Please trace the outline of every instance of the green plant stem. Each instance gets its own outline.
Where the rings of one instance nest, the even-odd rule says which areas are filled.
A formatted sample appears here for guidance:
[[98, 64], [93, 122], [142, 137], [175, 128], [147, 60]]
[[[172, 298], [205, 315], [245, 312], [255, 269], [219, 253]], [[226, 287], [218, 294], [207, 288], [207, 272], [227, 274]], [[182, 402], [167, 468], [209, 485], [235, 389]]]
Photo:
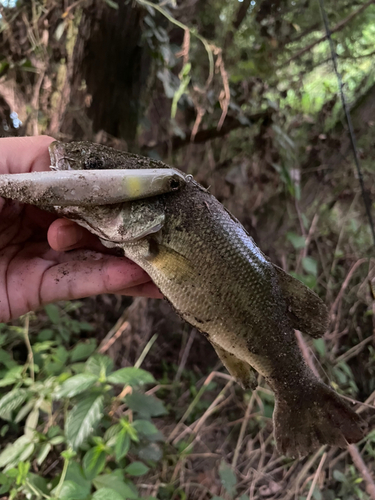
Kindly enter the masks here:
[[66, 477], [67, 471], [70, 461], [69, 457], [64, 459], [64, 464], [63, 468], [58, 485], [57, 485], [55, 493], [54, 498], [59, 499], [62, 487]]
[[30, 373], [30, 377], [32, 378], [33, 382], [35, 382], [34, 361], [34, 359], [32, 349], [29, 338], [29, 321], [30, 317], [28, 312], [25, 317], [24, 332], [24, 338], [28, 353], [27, 364], [28, 369], [29, 367]]
[[41, 490], [37, 489], [27, 480], [26, 479], [25, 485], [37, 496], [41, 496], [44, 498], [49, 499], [52, 498], [42, 492]]
[[134, 365], [135, 368], [140, 368], [140, 367], [148, 353], [157, 339], [158, 335], [156, 334], [154, 334], [148, 342], [140, 355], [138, 359]]

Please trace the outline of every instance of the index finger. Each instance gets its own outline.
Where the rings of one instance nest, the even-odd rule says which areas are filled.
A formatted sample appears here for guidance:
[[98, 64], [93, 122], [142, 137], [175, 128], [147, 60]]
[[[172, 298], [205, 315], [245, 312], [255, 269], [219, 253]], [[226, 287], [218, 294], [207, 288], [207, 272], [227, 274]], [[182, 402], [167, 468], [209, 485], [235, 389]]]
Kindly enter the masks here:
[[22, 137], [0, 138], [0, 174], [28, 173], [28, 172], [49, 170], [50, 160], [48, 149], [49, 144], [55, 140], [51, 137], [47, 136], [38, 136], [34, 137]]

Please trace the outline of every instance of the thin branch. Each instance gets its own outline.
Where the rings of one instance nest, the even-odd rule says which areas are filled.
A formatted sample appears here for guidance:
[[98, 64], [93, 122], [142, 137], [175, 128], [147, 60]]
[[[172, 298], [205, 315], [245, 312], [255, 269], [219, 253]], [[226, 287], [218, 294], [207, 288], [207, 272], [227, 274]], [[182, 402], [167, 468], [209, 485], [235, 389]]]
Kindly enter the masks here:
[[[330, 30], [332, 34], [336, 32], [341, 31], [345, 26], [348, 23], [355, 17], [364, 11], [366, 8], [375, 3], [375, 0], [370, 0], [364, 4], [356, 10], [354, 11], [341, 21], [334, 27]], [[327, 34], [324, 34], [316, 40], [292, 56], [277, 69], [279, 69], [288, 65], [294, 60], [299, 58], [307, 52], [308, 52], [316, 45], [327, 39]]]

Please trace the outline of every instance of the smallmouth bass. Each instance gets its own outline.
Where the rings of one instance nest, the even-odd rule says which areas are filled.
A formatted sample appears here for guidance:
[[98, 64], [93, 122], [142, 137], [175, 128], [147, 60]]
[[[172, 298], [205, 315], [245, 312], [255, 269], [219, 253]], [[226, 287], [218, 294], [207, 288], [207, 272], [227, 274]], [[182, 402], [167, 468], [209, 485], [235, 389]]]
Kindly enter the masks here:
[[[144, 269], [182, 318], [202, 332], [212, 344], [226, 368], [244, 388], [254, 389], [257, 385], [255, 374], [260, 372], [275, 393], [274, 430], [278, 452], [292, 456], [303, 456], [326, 444], [343, 447], [362, 438], [365, 430], [364, 422], [337, 393], [316, 378], [306, 364], [296, 342], [294, 327], [316, 339], [324, 334], [328, 321], [327, 309], [319, 297], [304, 285], [270, 262], [253, 241], [239, 222], [209, 193], [192, 178], [181, 172], [187, 182], [177, 191], [147, 199], [117, 204], [91, 207], [55, 207], [57, 213], [77, 222], [99, 237], [107, 247], [122, 247], [125, 255]], [[64, 144], [55, 141], [50, 147], [52, 164], [55, 170], [115, 168], [128, 169], [153, 168], [169, 168], [161, 162], [91, 143], [81, 142]]]

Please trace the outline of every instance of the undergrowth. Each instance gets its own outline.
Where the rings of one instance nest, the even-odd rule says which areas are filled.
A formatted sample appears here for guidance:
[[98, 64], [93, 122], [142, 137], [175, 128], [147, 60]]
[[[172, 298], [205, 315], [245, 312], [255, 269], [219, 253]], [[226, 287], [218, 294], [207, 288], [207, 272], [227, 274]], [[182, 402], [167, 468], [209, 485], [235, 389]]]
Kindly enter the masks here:
[[[24, 316], [17, 324], [0, 326], [0, 426], [2, 440], [0, 458], [0, 498], [19, 499], [106, 500], [136, 499], [183, 500], [188, 498], [218, 500], [238, 500], [272, 498], [305, 500], [368, 499], [361, 476], [348, 459], [348, 452], [323, 448], [310, 458], [293, 460], [276, 455], [271, 420], [274, 403], [273, 395], [260, 379], [259, 389], [251, 393], [242, 392], [227, 373], [212, 371], [202, 378], [188, 368], [183, 369], [178, 382], [174, 381], [167, 369], [161, 381], [157, 382], [152, 374], [139, 367], [150, 349], [150, 342], [133, 367], [115, 368], [110, 357], [101, 353], [91, 325], [76, 319], [80, 302], [46, 306], [45, 313]], [[350, 364], [350, 354], [334, 363], [329, 350], [330, 340], [317, 339], [312, 346], [323, 374], [326, 369], [333, 386], [349, 397], [356, 397], [358, 390]], [[358, 444], [362, 455], [368, 464], [374, 459], [375, 431]], [[323, 471], [324, 477], [316, 476], [318, 470]]]

